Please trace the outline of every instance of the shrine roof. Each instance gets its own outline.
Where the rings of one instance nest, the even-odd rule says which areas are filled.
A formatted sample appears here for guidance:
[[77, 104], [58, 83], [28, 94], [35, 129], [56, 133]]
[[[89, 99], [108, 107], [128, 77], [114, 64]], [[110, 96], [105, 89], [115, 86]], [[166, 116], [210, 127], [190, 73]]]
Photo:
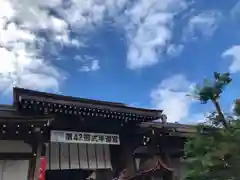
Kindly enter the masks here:
[[196, 132], [196, 128], [195, 127], [197, 126], [184, 124], [176, 123], [169, 123], [153, 122], [144, 122], [140, 124], [140, 127], [144, 130], [142, 131], [147, 131], [147, 129], [152, 129], [150, 128], [157, 129], [163, 128], [170, 129], [174, 129], [174, 131], [180, 133], [180, 135], [187, 136], [191, 134]]
[[133, 113], [140, 116], [147, 116], [152, 117], [147, 120], [153, 120], [157, 119], [161, 116], [162, 110], [150, 109], [140, 108], [134, 107], [130, 107], [124, 104], [115, 102], [109, 102], [105, 101], [95, 100], [84, 98], [73, 97], [50, 93], [41, 92], [27, 89], [19, 88], [15, 88], [13, 89], [14, 101], [14, 105], [16, 105], [19, 101], [19, 99], [23, 99], [39, 101], [54, 103], [65, 105], [69, 105], [73, 106], [91, 108], [101, 109], [107, 111], [113, 111], [127, 113]]
[[51, 115], [32, 116], [24, 116], [18, 113], [15, 107], [11, 105], [8, 105], [0, 104], [0, 122], [6, 121], [10, 122], [27, 121], [31, 122], [31, 121], [35, 122], [49, 120], [53, 120], [54, 117]]

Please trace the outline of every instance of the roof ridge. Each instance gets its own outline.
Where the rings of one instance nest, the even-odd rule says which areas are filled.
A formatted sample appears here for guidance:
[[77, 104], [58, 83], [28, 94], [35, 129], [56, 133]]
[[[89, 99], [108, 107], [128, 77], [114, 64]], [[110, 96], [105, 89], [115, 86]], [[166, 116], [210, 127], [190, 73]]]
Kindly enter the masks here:
[[139, 110], [153, 112], [162, 112], [162, 110], [153, 109], [141, 108], [129, 106], [123, 103], [107, 101], [84, 98], [69, 96], [57, 94], [44, 92], [27, 89], [14, 87], [13, 91], [15, 96], [17, 93], [21, 95], [21, 93], [24, 94], [28, 94], [28, 96], [37, 96], [47, 98], [51, 98], [55, 100], [71, 101], [76, 102], [81, 102], [94, 105], [100, 105], [111, 106], [121, 108], [127, 108], [135, 110]]

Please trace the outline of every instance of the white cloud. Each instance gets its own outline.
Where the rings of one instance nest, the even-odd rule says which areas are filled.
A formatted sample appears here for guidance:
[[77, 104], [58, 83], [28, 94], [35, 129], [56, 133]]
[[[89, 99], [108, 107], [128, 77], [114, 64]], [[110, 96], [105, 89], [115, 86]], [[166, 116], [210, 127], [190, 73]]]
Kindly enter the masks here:
[[130, 2], [126, 0], [106, 0], [101, 2], [94, 0], [85, 1], [77, 0], [71, 0], [72, 4], [66, 9], [57, 8], [59, 12], [68, 24], [79, 31], [80, 27], [83, 32], [90, 29], [94, 25], [102, 22], [106, 14], [112, 17], [119, 26], [123, 27], [126, 34], [128, 50], [127, 55], [127, 67], [131, 69], [137, 69], [155, 64], [159, 61], [159, 57], [166, 47], [167, 43], [172, 37], [171, 28], [173, 24], [173, 17], [179, 12], [187, 7], [185, 0], [166, 0], [162, 1], [156, 0], [151, 0], [147, 1], [143, 0], [139, 0], [135, 2]]
[[[152, 65], [158, 62], [162, 52], [166, 50], [168, 42], [172, 37], [172, 33], [173, 17], [187, 6], [185, 0], [166, 0], [162, 1], [156, 0], [148, 0], [150, 1], [141, 0], [129, 3], [127, 0], [106, 0], [102, 1], [94, 0], [70, 0], [67, 6], [65, 1], [59, 0], [0, 0], [0, 48], [2, 58], [1, 61], [2, 67], [0, 67], [0, 80], [5, 85], [0, 85], [6, 89], [11, 87], [13, 82], [25, 87], [34, 87], [38, 89], [52, 89], [57, 90], [60, 82], [62, 78], [58, 69], [53, 65], [54, 63], [40, 56], [45, 43], [55, 46], [55, 42], [59, 45], [79, 47], [83, 46], [82, 42], [71, 37], [70, 30], [80, 34], [93, 30], [94, 26], [102, 23], [106, 15], [111, 16], [116, 22], [120, 26], [125, 30], [128, 44], [127, 60], [127, 64], [130, 69], [136, 69]], [[100, 67], [97, 59], [88, 64], [83, 64], [83, 71], [89, 71], [98, 70]], [[23, 82], [24, 78], [31, 77], [37, 79], [33, 82], [39, 82], [40, 87], [31, 85], [33, 81]], [[47, 39], [38, 36], [38, 32], [43, 32], [47, 32]], [[57, 45], [56, 47], [50, 47], [49, 51], [59, 50]], [[47, 67], [53, 70], [51, 72], [46, 72]], [[49, 9], [53, 9], [55, 13], [50, 12]], [[21, 73], [22, 79], [18, 77]]]
[[166, 54], [171, 57], [176, 57], [180, 55], [183, 50], [184, 46], [181, 44], [178, 45], [174, 44], [170, 44], [167, 49], [167, 50]]
[[218, 11], [213, 10], [211, 11], [206, 11], [199, 14], [190, 18], [188, 24], [188, 25], [184, 33], [184, 39], [187, 40], [190, 38], [190, 39], [194, 40], [198, 38], [199, 36], [202, 37], [207, 36], [212, 36], [216, 29], [217, 29], [218, 25], [222, 18], [222, 14]]
[[57, 6], [61, 1], [52, 0], [48, 1], [43, 0], [39, 1], [33, 0], [0, 0], [0, 53], [1, 57], [0, 76], [0, 83], [1, 81], [0, 91], [9, 91], [13, 85], [40, 90], [53, 90], [58, 91], [59, 83], [64, 77], [56, 67], [46, 60], [40, 57], [41, 49], [37, 45], [41, 39], [35, 35], [40, 30], [46, 30], [50, 32], [50, 41], [59, 41], [59, 37], [63, 37], [65, 44], [70, 42], [68, 35], [68, 24], [63, 20], [49, 14], [49, 13], [44, 7], [48, 8]]
[[[171, 29], [173, 16], [187, 6], [185, 0], [163, 0], [165, 1], [151, 0], [148, 1], [142, 0], [130, 3], [125, 0], [105, 0], [100, 2], [96, 0], [83, 1], [81, 0], [72, 0], [70, 6], [64, 9], [60, 8], [57, 8], [58, 12], [72, 28], [78, 31], [83, 32], [90, 30], [96, 24], [100, 24], [103, 20], [106, 14], [110, 16], [125, 30], [128, 43], [127, 62], [128, 69], [136, 69], [152, 65], [158, 62], [159, 58], [167, 43], [172, 37]], [[118, 13], [124, 11], [124, 13]]]
[[94, 61], [90, 62], [90, 64], [86, 65], [84, 65], [80, 68], [80, 72], [81, 71], [85, 72], [96, 71], [100, 69], [99, 61], [97, 60], [92, 60]]
[[126, 35], [128, 39], [129, 46], [127, 56], [127, 64], [128, 68], [132, 69], [136, 69], [155, 64], [159, 61], [159, 57], [164, 49], [166, 48], [167, 43], [172, 37], [171, 27], [173, 24], [173, 18], [175, 14], [182, 10], [186, 8], [187, 4], [184, 0], [163, 0], [165, 1], [151, 0], [148, 1], [144, 0], [138, 1], [125, 11], [126, 19], [126, 26], [125, 24]]
[[[42, 90], [51, 89], [57, 91], [59, 86], [59, 82], [61, 79], [61, 75], [57, 69], [53, 66], [42, 59], [32, 58], [30, 53], [35, 54], [31, 52], [26, 52], [26, 48], [23, 43], [19, 48], [15, 50], [9, 51], [5, 48], [0, 48], [1, 59], [0, 74], [0, 80], [1, 84], [0, 89], [2, 91], [10, 90], [12, 85], [15, 85], [27, 88], [34, 89]], [[15, 44], [15, 47], [21, 44]]]
[[193, 85], [194, 84], [190, 82], [182, 75], [175, 75], [173, 76], [168, 78], [164, 80], [151, 92], [151, 96], [152, 102], [154, 107], [158, 109], [162, 109], [164, 112], [168, 117], [168, 121], [171, 122], [176, 122], [187, 119], [190, 115], [189, 113], [190, 107], [193, 102], [191, 98], [186, 96], [192, 89]]
[[[15, 12], [15, 14], [14, 18], [18, 20], [20, 23], [21, 27], [23, 27], [32, 30], [46, 29], [50, 30], [56, 34], [61, 33], [66, 30], [67, 26], [66, 22], [61, 19], [58, 18], [49, 14], [49, 11], [44, 8], [49, 8], [60, 5], [61, 1], [53, 1], [51, 0], [47, 2], [48, 1], [42, 0], [44, 1], [34, 0], [9, 0]], [[53, 4], [56, 3], [55, 5]]]
[[[46, 90], [50, 89], [58, 91], [60, 81], [65, 78], [55, 66], [46, 59], [40, 56], [45, 43], [47, 43], [51, 46], [54, 46], [54, 43], [58, 43], [59, 45], [79, 47], [83, 46], [83, 43], [74, 38], [70, 38], [69, 30], [69, 26], [73, 26], [76, 24], [68, 24], [70, 23], [69, 19], [64, 16], [61, 18], [50, 13], [49, 10], [51, 8], [57, 11], [61, 10], [63, 15], [69, 9], [62, 9], [62, 0], [0, 0], [0, 53], [1, 57], [0, 78], [1, 84], [0, 91], [4, 91], [7, 89], [11, 89], [12, 85], [17, 85], [22, 87], [38, 89], [39, 90]], [[48, 39], [43, 39], [36, 35], [40, 31], [44, 31], [48, 32]], [[93, 7], [85, 5], [87, 6], [81, 6], [83, 11], [84, 7], [88, 7], [90, 11], [94, 11], [97, 12], [96, 8], [90, 9]], [[95, 61], [90, 69], [97, 69], [98, 65]], [[72, 3], [76, 3], [83, 5], [77, 1]]]
[[97, 0], [70, 0], [67, 6], [63, 7], [64, 6], [57, 6], [55, 9], [58, 13], [71, 27], [75, 32], [78, 32], [83, 33], [92, 29], [96, 25], [102, 23], [104, 19], [106, 14], [110, 15], [112, 17], [116, 16], [117, 13], [120, 12], [127, 2], [127, 0], [105, 0], [101, 1]]
[[223, 52], [222, 56], [223, 58], [228, 57], [230, 57], [231, 62], [232, 61], [229, 67], [229, 71], [232, 73], [236, 73], [236, 72], [240, 71], [240, 45], [235, 45]]
[[81, 65], [80, 71], [85, 72], [96, 71], [100, 69], [100, 65], [98, 60], [93, 57], [85, 55], [86, 56], [81, 56], [77, 55], [75, 58], [75, 60], [79, 61]]
[[51, 41], [61, 42], [62, 43], [68, 45], [76, 45], [76, 40], [73, 42], [69, 36], [69, 30], [68, 30], [70, 25], [67, 19], [57, 17], [49, 13], [49, 8], [51, 8], [57, 11], [58, 9], [62, 11], [63, 11], [62, 6], [62, 1], [60, 0], [48, 0], [50, 1], [44, 0], [9, 0], [15, 12], [14, 19], [20, 22], [20, 27], [27, 29], [33, 32], [39, 31], [40, 30], [44, 30], [48, 31], [51, 36], [49, 36]]

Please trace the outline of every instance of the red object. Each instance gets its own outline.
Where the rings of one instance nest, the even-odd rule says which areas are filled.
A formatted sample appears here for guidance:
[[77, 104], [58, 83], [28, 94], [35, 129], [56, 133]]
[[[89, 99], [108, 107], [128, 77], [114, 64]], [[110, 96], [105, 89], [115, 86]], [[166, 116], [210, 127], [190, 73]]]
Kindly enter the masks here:
[[45, 180], [45, 176], [46, 166], [46, 158], [45, 157], [41, 157], [40, 160], [40, 164], [39, 175], [38, 180]]

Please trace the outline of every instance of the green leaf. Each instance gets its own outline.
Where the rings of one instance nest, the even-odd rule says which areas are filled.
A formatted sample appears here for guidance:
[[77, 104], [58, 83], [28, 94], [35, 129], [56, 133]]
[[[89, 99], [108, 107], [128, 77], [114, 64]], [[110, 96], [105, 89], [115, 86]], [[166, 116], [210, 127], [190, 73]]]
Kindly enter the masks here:
[[[207, 118], [207, 124], [201, 124], [196, 127], [196, 132], [194, 136], [188, 139], [188, 140], [185, 144], [184, 150], [187, 167], [183, 179], [186, 180], [240, 180], [240, 147], [239, 149], [240, 141], [240, 117], [236, 117], [232, 115], [240, 115], [240, 102], [236, 103], [235, 110], [236, 114], [225, 116], [221, 114], [222, 110], [217, 100], [222, 94], [225, 88], [232, 80], [229, 73], [222, 73], [214, 72], [214, 78], [212, 82], [205, 79], [202, 86], [196, 86], [195, 90], [193, 94], [201, 103], [205, 103], [211, 100], [216, 108], [216, 112], [212, 112]], [[223, 122], [229, 122], [229, 127], [223, 126]]]

